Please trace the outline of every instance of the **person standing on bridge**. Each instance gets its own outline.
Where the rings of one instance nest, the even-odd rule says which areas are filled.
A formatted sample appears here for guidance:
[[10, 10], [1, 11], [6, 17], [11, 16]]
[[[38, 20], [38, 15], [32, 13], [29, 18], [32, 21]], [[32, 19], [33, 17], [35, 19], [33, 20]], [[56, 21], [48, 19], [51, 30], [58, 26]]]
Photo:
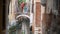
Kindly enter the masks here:
[[23, 1], [20, 6], [22, 10], [23, 11], [25, 4]]

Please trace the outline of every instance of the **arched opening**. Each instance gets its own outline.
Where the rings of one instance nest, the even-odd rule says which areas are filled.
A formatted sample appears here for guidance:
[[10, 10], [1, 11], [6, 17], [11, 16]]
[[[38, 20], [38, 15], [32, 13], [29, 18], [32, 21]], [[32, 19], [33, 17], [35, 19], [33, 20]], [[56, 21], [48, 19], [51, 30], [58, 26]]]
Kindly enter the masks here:
[[20, 30], [19, 28], [18, 33], [22, 34], [22, 33], [26, 34], [30, 34], [30, 19], [28, 17], [24, 16], [21, 16], [17, 18], [17, 24], [20, 25]]

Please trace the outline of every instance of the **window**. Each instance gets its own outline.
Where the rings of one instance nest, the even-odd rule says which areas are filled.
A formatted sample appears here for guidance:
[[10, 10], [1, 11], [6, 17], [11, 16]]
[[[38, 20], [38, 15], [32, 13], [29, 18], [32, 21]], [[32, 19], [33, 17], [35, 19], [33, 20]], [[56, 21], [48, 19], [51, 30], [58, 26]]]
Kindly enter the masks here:
[[56, 11], [58, 8], [58, 0], [54, 0], [53, 5], [53, 7]]
[[46, 0], [41, 0], [41, 4], [45, 6], [46, 4]]

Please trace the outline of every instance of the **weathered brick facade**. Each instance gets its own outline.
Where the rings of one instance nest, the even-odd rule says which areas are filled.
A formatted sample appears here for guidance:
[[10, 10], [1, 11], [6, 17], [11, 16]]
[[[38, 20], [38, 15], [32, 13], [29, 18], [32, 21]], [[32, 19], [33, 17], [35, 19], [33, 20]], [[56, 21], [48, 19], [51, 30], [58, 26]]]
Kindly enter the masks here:
[[40, 27], [38, 26], [40, 26], [40, 22], [41, 14], [41, 7], [40, 2], [36, 2], [36, 26]]

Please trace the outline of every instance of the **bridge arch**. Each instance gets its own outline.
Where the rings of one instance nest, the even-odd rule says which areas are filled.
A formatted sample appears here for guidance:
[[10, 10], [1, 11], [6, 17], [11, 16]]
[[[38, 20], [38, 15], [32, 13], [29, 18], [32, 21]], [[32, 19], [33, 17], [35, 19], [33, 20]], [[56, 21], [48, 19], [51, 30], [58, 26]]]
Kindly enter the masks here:
[[[30, 34], [30, 17], [28, 15], [19, 15], [16, 17], [17, 20], [19, 20], [17, 21], [18, 22], [18, 24], [20, 23], [22, 25], [21, 30], [18, 30], [26, 33], [25, 34]], [[20, 33], [21, 34], [21, 32]], [[19, 21], [19, 22], [18, 21]]]
[[27, 15], [18, 15], [16, 18], [16, 19], [22, 16], [25, 17], [29, 18], [29, 19], [31, 18]]

